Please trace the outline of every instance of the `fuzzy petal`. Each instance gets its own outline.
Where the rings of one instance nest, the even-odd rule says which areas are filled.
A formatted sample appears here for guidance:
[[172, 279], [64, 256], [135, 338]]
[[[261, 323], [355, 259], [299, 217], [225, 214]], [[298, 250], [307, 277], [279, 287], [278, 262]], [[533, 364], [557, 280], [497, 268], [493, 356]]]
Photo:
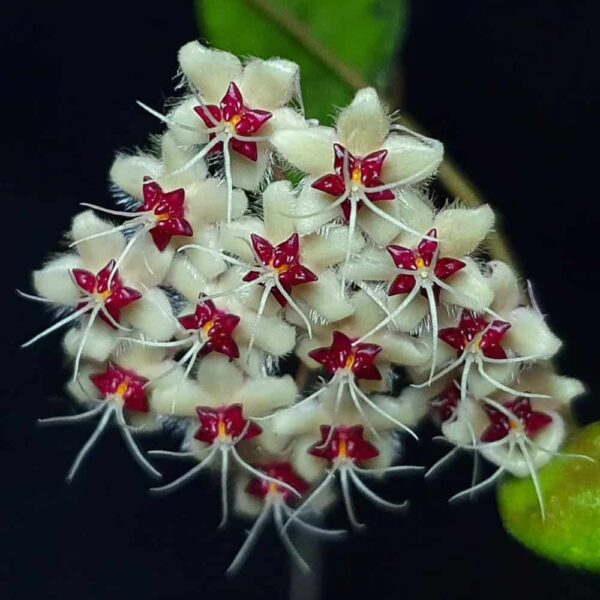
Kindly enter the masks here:
[[[377, 215], [364, 206], [358, 213], [357, 222], [361, 228], [377, 246], [384, 246], [388, 244], [399, 234], [400, 228]], [[401, 207], [398, 200], [378, 202], [376, 206], [395, 219], [402, 222], [401, 211]]]
[[272, 413], [274, 410], [291, 405], [295, 400], [297, 393], [297, 387], [292, 377], [288, 375], [281, 377], [262, 377], [250, 380], [243, 385], [236, 397], [236, 400], [244, 405], [245, 413], [249, 416], [263, 416]]
[[352, 314], [354, 310], [352, 303], [343, 296], [340, 288], [340, 284], [339, 280], [333, 271], [328, 270], [320, 273], [318, 281], [306, 285], [300, 286], [294, 289], [294, 297], [302, 300], [322, 317], [328, 321], [333, 322], [338, 321]]
[[[194, 231], [209, 223], [216, 223], [227, 219], [227, 190], [226, 183], [222, 180], [210, 178], [190, 185], [186, 187], [186, 203], [187, 211], [186, 215]], [[232, 218], [236, 219], [243, 215], [247, 208], [248, 202], [246, 195], [242, 190], [235, 189], [232, 195]]]
[[224, 356], [216, 353], [211, 353], [203, 358], [200, 363], [197, 373], [197, 380], [203, 391], [209, 398], [208, 404], [215, 407], [232, 403], [237, 401], [237, 395], [243, 384], [243, 374], [236, 364], [228, 359]]
[[348, 279], [355, 281], [365, 280], [370, 281], [390, 281], [394, 279], [396, 273], [396, 269], [393, 262], [390, 257], [389, 253], [384, 250], [369, 246], [362, 251], [357, 259], [342, 270]]
[[[119, 342], [117, 338], [119, 334], [104, 323], [104, 322], [97, 318], [90, 330], [82, 353], [82, 357], [99, 362], [105, 361], [113, 353]], [[83, 320], [81, 325], [68, 331], [64, 338], [63, 345], [66, 353], [72, 358], [76, 356], [81, 342], [83, 333], [87, 320]]]
[[331, 171], [333, 167], [334, 159], [333, 143], [337, 140], [334, 129], [327, 127], [318, 126], [300, 130], [284, 130], [276, 132], [271, 138], [271, 142], [278, 152], [297, 169], [314, 177], [319, 177]]
[[[116, 258], [121, 254], [125, 246], [125, 239], [119, 231], [77, 244], [77, 249], [87, 270], [96, 272], [103, 268], [111, 259]], [[74, 217], [70, 234], [74, 241], [109, 230], [114, 226], [100, 218], [90, 209]]]
[[555, 355], [563, 343], [552, 332], [542, 317], [531, 308], [520, 307], [511, 312], [510, 321], [512, 325], [505, 338], [505, 346], [509, 347], [522, 356], [535, 356], [541, 359], [548, 359]]
[[236, 152], [231, 152], [231, 159], [232, 181], [234, 186], [247, 190], [254, 191], [259, 187], [265, 177], [269, 165], [271, 152], [266, 142], [257, 142], [258, 152], [258, 157], [256, 162], [248, 159]]
[[354, 155], [363, 156], [380, 149], [390, 127], [390, 119], [384, 106], [374, 88], [369, 87], [358, 91], [350, 105], [343, 110], [339, 115], [336, 122], [336, 127], [342, 144]]
[[263, 202], [264, 228], [267, 238], [274, 244], [278, 244], [289, 238], [295, 231], [294, 220], [285, 215], [292, 213], [292, 207], [295, 201], [292, 189], [292, 184], [288, 181], [278, 181], [270, 184], [264, 191], [262, 196]]
[[493, 299], [493, 290], [489, 287], [489, 282], [481, 273], [477, 264], [472, 260], [467, 258], [463, 258], [463, 262], [467, 265], [462, 269], [447, 279], [443, 282], [457, 292], [454, 294], [442, 289], [440, 295], [441, 302], [452, 304], [479, 311], [489, 307]]
[[[345, 258], [348, 239], [348, 231], [346, 227], [330, 228], [324, 235], [314, 235], [306, 237], [302, 239], [302, 256], [305, 264], [312, 270], [317, 271], [343, 262]], [[351, 241], [351, 255], [361, 254], [363, 257], [362, 251], [365, 245], [364, 237], [357, 231]]]
[[441, 245], [441, 251], [444, 256], [460, 258], [473, 252], [490, 231], [494, 223], [494, 213], [488, 204], [474, 208], [452, 208], [440, 211], [435, 217], [434, 226], [437, 230]]
[[505, 314], [519, 304], [521, 294], [516, 274], [509, 265], [500, 261], [490, 261], [487, 266], [490, 270], [489, 281], [494, 293], [494, 300], [491, 306], [493, 310], [500, 314]]
[[382, 346], [381, 358], [396, 364], [408, 366], [416, 366], [423, 365], [429, 361], [430, 357], [430, 353], [429, 348], [418, 339], [405, 334], [391, 333], [384, 333], [377, 336], [377, 343]]
[[390, 135], [383, 145], [388, 152], [382, 171], [382, 178], [384, 182], [391, 183], [401, 181], [406, 185], [417, 183], [433, 175], [436, 171], [443, 157], [443, 144], [437, 140], [406, 135]]
[[293, 96], [299, 89], [299, 66], [291, 61], [280, 59], [271, 59], [269, 60], [253, 60], [245, 66], [241, 82], [241, 86], [246, 103], [250, 106], [272, 111], [289, 103]]
[[153, 390], [150, 397], [150, 404], [152, 411], [157, 414], [166, 416], [195, 417], [196, 415], [195, 407], [206, 403], [201, 390], [197, 383], [182, 377], [180, 372], [177, 381], [172, 382], [170, 386], [162, 385]]
[[201, 94], [206, 104], [218, 104], [226, 92], [231, 82], [240, 81], [242, 76], [242, 67], [238, 58], [231, 54], [223, 51], [210, 49], [195, 41], [185, 44], [179, 51], [179, 63], [183, 72], [191, 83]]
[[124, 154], [118, 154], [111, 167], [109, 175], [111, 181], [122, 190], [137, 200], [142, 200], [143, 196], [143, 190], [144, 177], [148, 176], [154, 179], [160, 176], [162, 172], [162, 166], [160, 161], [156, 158], [147, 154], [128, 155]]
[[71, 270], [82, 267], [81, 261], [80, 257], [73, 253], [70, 253], [59, 257], [49, 262], [40, 270], [33, 272], [33, 285], [36, 292], [41, 296], [61, 304], [70, 305], [75, 305], [81, 296], [81, 291], [75, 284], [71, 275]]
[[141, 299], [133, 303], [123, 310], [123, 313], [133, 326], [141, 331], [145, 336], [158, 341], [169, 341], [175, 332], [177, 325], [176, 319], [174, 318], [169, 301], [165, 293], [161, 290], [157, 288], [151, 288], [143, 291], [143, 295]]
[[146, 286], [152, 287], [162, 283], [172, 263], [174, 252], [173, 248], [167, 247], [162, 252], [157, 249], [155, 244], [150, 236], [146, 235], [135, 243], [123, 261], [121, 271], [129, 285], [137, 289]]

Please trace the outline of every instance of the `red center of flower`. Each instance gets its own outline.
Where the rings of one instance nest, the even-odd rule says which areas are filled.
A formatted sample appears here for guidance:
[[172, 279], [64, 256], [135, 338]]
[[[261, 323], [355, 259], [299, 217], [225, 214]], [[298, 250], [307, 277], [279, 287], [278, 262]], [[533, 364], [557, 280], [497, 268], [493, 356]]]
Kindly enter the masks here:
[[436, 408], [440, 418], [444, 422], [454, 419], [461, 399], [461, 395], [460, 388], [457, 384], [457, 382], [452, 382], [431, 404]]
[[149, 412], [149, 407], [148, 400], [146, 396], [145, 389], [148, 379], [137, 374], [135, 371], [126, 369], [116, 364], [109, 362], [105, 372], [90, 375], [90, 379], [97, 389], [103, 394], [105, 399], [110, 398], [116, 398], [122, 401], [126, 409], [139, 412]]
[[544, 412], [536, 411], [532, 409], [529, 398], [517, 398], [503, 404], [504, 408], [515, 417], [517, 422], [510, 419], [507, 415], [493, 407], [486, 405], [485, 410], [490, 421], [490, 424], [483, 433], [480, 438], [482, 442], [493, 442], [505, 438], [512, 430], [521, 428], [527, 437], [532, 437], [547, 427], [552, 423], [552, 417]]
[[[293, 287], [317, 281], [318, 277], [311, 271], [300, 263], [300, 243], [298, 234], [294, 233], [285, 241], [275, 246], [265, 239], [255, 234], [251, 234], [251, 242], [255, 253], [262, 266], [268, 268], [278, 280], [285, 291], [289, 294]], [[273, 288], [272, 293], [281, 306], [286, 306], [287, 302], [284, 296], [277, 288]], [[260, 277], [261, 273], [257, 271], [252, 271], [244, 276], [243, 281], [253, 281]]]
[[[367, 188], [364, 193], [370, 201], [394, 200], [395, 196], [391, 189], [377, 192], [368, 192], [368, 188], [380, 186], [384, 183], [380, 177], [384, 162], [387, 155], [387, 150], [379, 150], [371, 153], [364, 157], [356, 157], [348, 151], [340, 143], [335, 143], [333, 147], [334, 151], [334, 172], [326, 175], [316, 180], [311, 187], [337, 198], [351, 191], [354, 187]], [[350, 201], [346, 200], [341, 206], [346, 222], [350, 217]], [[362, 206], [360, 200], [357, 204], [357, 210]], [[351, 190], [347, 190], [349, 185]]]
[[262, 430], [259, 426], [247, 420], [243, 415], [243, 408], [241, 404], [232, 404], [215, 408], [203, 406], [196, 407], [196, 410], [200, 426], [197, 432], [195, 433], [194, 438], [200, 441], [211, 445], [217, 442], [232, 443], [236, 443], [242, 439], [249, 440], [261, 434]]
[[333, 375], [340, 370], [346, 370], [351, 372], [356, 380], [360, 379], [371, 380], [381, 380], [381, 374], [373, 363], [382, 348], [375, 344], [366, 343], [352, 344], [358, 338], [350, 338], [340, 331], [334, 331], [331, 346], [318, 348], [308, 353], [311, 358], [325, 367], [328, 372]]
[[[115, 272], [109, 287], [109, 279], [117, 262], [113, 259], [95, 275], [87, 270], [79, 269], [73, 269], [72, 274], [78, 287], [86, 294], [87, 298], [81, 301], [78, 308], [85, 306], [89, 301], [91, 295], [97, 303], [101, 303], [115, 322], [120, 323], [121, 309], [141, 298], [142, 294], [136, 290], [123, 285], [118, 272]], [[112, 329], [116, 328], [101, 310], [99, 315]]]
[[201, 353], [207, 354], [213, 351], [223, 354], [231, 359], [239, 358], [239, 349], [232, 335], [240, 320], [239, 316], [218, 309], [212, 300], [207, 300], [198, 304], [193, 314], [185, 315], [178, 319], [182, 327], [187, 330], [200, 332], [205, 340]]
[[502, 340], [512, 325], [508, 322], [497, 320], [490, 322], [481, 316], [477, 316], [471, 311], [466, 309], [462, 312], [460, 321], [457, 327], [447, 328], [440, 330], [439, 338], [456, 350], [459, 356], [471, 343], [486, 357], [494, 359], [507, 359], [507, 354], [500, 344]]
[[[438, 280], [444, 280], [465, 267], [465, 262], [452, 258], [438, 256], [439, 244], [437, 240], [437, 230], [434, 228], [429, 231], [426, 236], [416, 247], [411, 249], [396, 245], [388, 245], [387, 249], [397, 268], [412, 271], [416, 274], [399, 274], [393, 281], [388, 291], [389, 296], [408, 293], [413, 290], [419, 279], [427, 280], [431, 272]], [[440, 286], [434, 284], [433, 289], [436, 301], [439, 301]], [[436, 238], [435, 240], [427, 238]]]
[[[310, 447], [308, 451], [313, 456], [325, 459], [332, 463], [337, 460], [344, 460], [359, 463], [372, 459], [379, 455], [377, 448], [372, 444], [364, 439], [363, 426], [357, 425], [349, 427], [341, 426], [335, 427], [332, 435], [330, 435], [331, 426], [327, 425], [320, 426], [321, 436], [321, 441]], [[328, 443], [324, 444], [329, 439]]]
[[155, 225], [149, 230], [157, 249], [162, 252], [170, 242], [173, 236], [184, 236], [189, 237], [193, 235], [193, 230], [190, 224], [184, 217], [185, 190], [182, 188], [164, 193], [159, 184], [145, 176], [144, 180], [143, 191], [144, 202], [140, 210], [154, 213]]
[[[256, 465], [256, 468], [271, 478], [279, 480], [295, 489], [301, 494], [306, 493], [310, 487], [308, 483], [298, 476], [289, 462], [274, 462], [262, 465]], [[282, 487], [271, 481], [256, 477], [250, 480], [245, 489], [246, 492], [256, 497], [263, 498], [273, 494], [277, 494], [287, 501], [291, 499], [293, 495], [288, 489]]]
[[[235, 83], [231, 82], [226, 93], [218, 105], [196, 106], [194, 110], [209, 129], [214, 129], [217, 124], [227, 126], [223, 129], [233, 135], [229, 142], [231, 149], [249, 160], [256, 161], [258, 156], [257, 143], [252, 141], [237, 139], [235, 135], [250, 137], [258, 133], [267, 121], [273, 117], [272, 113], [264, 110], [249, 108], [244, 102], [241, 92]], [[212, 152], [222, 152], [222, 143], [216, 145]], [[217, 133], [211, 132], [208, 139], [214, 139]]]

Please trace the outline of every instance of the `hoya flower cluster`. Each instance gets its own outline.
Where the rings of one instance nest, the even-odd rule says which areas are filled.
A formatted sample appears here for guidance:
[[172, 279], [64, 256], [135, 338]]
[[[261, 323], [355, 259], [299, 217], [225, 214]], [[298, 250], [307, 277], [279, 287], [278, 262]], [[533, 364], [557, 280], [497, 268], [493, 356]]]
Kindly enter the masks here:
[[[264, 525], [272, 520], [292, 557], [307, 566], [290, 541], [289, 530], [297, 527], [329, 538], [342, 533], [316, 527], [311, 514], [329, 509], [339, 497], [353, 526], [362, 527], [352, 501], [356, 492], [389, 511], [406, 506], [380, 497], [371, 487], [383, 478], [423, 468], [402, 464], [402, 447], [418, 436], [413, 429], [428, 415], [440, 424], [442, 437], [454, 447], [444, 461], [463, 449], [498, 466], [494, 474], [456, 497], [486, 485], [505, 471], [538, 482], [536, 471], [560, 450], [570, 401], [583, 390], [580, 382], [554, 374], [549, 362], [561, 346], [507, 264], [485, 261], [481, 244], [495, 223], [490, 207], [465, 208], [458, 204], [435, 208], [426, 190], [443, 157], [443, 144], [400, 127], [372, 88], [360, 90], [350, 105], [340, 111], [333, 127], [319, 125], [303, 116], [298, 66], [282, 59], [240, 61], [235, 56], [191, 42], [178, 53], [184, 92], [165, 115], [142, 104], [165, 124], [148, 152], [118, 155], [110, 172], [119, 207], [113, 208], [84, 203], [68, 232], [69, 250], [51, 260], [32, 277], [37, 296], [22, 294], [58, 309], [59, 319], [25, 346], [58, 329], [68, 328], [62, 344], [72, 368], [67, 390], [82, 410], [75, 416], [47, 419], [58, 424], [98, 420], [95, 431], [75, 459], [68, 476], [71, 480], [107, 425], [118, 426], [132, 455], [149, 475], [158, 478], [163, 456], [187, 457], [191, 468], [182, 478], [153, 487], [156, 493], [172, 492], [185, 483], [209, 490], [196, 475], [220, 477], [222, 523], [231, 509], [256, 521], [231, 569], [238, 568]], [[144, 433], [177, 423], [182, 452], [151, 451], [152, 462], [138, 444]], [[288, 372], [291, 355], [299, 358], [302, 390]]]

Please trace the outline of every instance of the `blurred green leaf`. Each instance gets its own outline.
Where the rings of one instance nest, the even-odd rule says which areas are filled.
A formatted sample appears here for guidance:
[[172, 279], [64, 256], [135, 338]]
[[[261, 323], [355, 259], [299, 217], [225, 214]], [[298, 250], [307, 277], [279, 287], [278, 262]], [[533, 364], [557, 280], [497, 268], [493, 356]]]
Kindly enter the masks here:
[[600, 422], [575, 432], [564, 450], [565, 453], [574, 453], [586, 455], [598, 461], [594, 463], [575, 458], [558, 457], [539, 471], [547, 518], [542, 521], [534, 488], [530, 479], [510, 479], [499, 488], [498, 499], [500, 512], [506, 529], [518, 540], [532, 551], [561, 564], [600, 572]]
[[[319, 0], [271, 0], [271, 4], [278, 10], [283, 10], [305, 27], [311, 36], [380, 91], [387, 91], [394, 61], [402, 40], [406, 24], [406, 0], [347, 0], [343, 2]], [[343, 107], [352, 99], [354, 92], [350, 85], [334, 75], [332, 71], [260, 8], [257, 3], [246, 0], [195, 0], [202, 33], [211, 45], [238, 55], [265, 58], [277, 56], [297, 62], [301, 69], [302, 87], [307, 116], [328, 124], [336, 107]]]

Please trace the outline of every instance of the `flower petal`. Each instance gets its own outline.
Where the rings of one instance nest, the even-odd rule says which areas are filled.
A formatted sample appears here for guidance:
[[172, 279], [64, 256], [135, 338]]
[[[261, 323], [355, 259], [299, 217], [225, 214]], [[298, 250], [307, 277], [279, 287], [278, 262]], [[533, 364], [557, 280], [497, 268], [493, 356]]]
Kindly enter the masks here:
[[218, 104], [226, 92], [231, 82], [240, 81], [242, 76], [242, 67], [238, 58], [231, 54], [223, 51], [209, 49], [198, 42], [194, 41], [186, 44], [180, 48], [178, 58], [182, 71], [194, 87], [198, 90], [207, 104]]
[[335, 322], [340, 320], [350, 315], [354, 312], [353, 306], [342, 294], [339, 281], [335, 274], [330, 269], [319, 273], [319, 280], [313, 283], [295, 288], [294, 291], [294, 297], [302, 300], [322, 317], [328, 321]]
[[259, 187], [265, 176], [269, 164], [271, 151], [269, 150], [266, 142], [257, 142], [257, 157], [256, 161], [250, 160], [236, 152], [231, 152], [231, 169], [233, 186], [252, 191]]
[[359, 90], [349, 106], [342, 110], [336, 121], [336, 128], [342, 144], [354, 155], [363, 156], [380, 149], [390, 127], [390, 119], [384, 106], [374, 88], [369, 87]]
[[[186, 198], [187, 216], [194, 231], [207, 223], [215, 223], [227, 220], [227, 187], [225, 181], [214, 178], [209, 178], [190, 185], [186, 187]], [[244, 191], [235, 188], [232, 195], [232, 208], [231, 213], [232, 219], [237, 219], [246, 211], [248, 204], [247, 196]]]
[[510, 312], [510, 321], [512, 325], [505, 338], [504, 346], [513, 350], [522, 356], [535, 356], [541, 359], [549, 359], [557, 353], [562, 344], [561, 340], [552, 332], [542, 317], [531, 308], [520, 307]]
[[382, 179], [388, 183], [401, 181], [406, 185], [417, 183], [429, 177], [435, 173], [443, 157], [443, 145], [435, 139], [416, 137], [408, 134], [402, 135], [393, 134], [388, 137], [383, 146], [388, 152], [382, 171]]
[[290, 61], [281, 59], [271, 59], [269, 60], [253, 60], [245, 66], [241, 82], [241, 86], [246, 103], [250, 106], [273, 110], [289, 103], [294, 95], [300, 92], [299, 69], [298, 65]]
[[333, 145], [337, 138], [334, 130], [328, 127], [318, 126], [300, 130], [283, 130], [275, 132], [271, 139], [271, 143], [282, 156], [286, 160], [299, 170], [314, 177], [319, 177], [332, 171], [334, 160]]
[[144, 291], [143, 297], [139, 300], [131, 304], [123, 310], [123, 313], [133, 326], [138, 329], [147, 337], [160, 341], [169, 341], [175, 332], [177, 325], [168, 298], [164, 292], [157, 288], [151, 288]]
[[[119, 256], [125, 248], [125, 239], [119, 231], [77, 244], [77, 250], [86, 268], [91, 271], [96, 272], [105, 266], [110, 260]], [[96, 216], [93, 211], [89, 210], [76, 215], [73, 220], [70, 236], [75, 241], [100, 233], [107, 232], [115, 226]]]
[[298, 392], [297, 387], [293, 379], [290, 375], [285, 375], [281, 377], [262, 377], [248, 380], [241, 388], [236, 396], [236, 400], [244, 405], [244, 411], [247, 416], [263, 416], [272, 413], [275, 409], [291, 405], [294, 401]]
[[81, 296], [81, 291], [74, 282], [70, 270], [82, 267], [80, 257], [73, 253], [70, 253], [59, 257], [47, 263], [42, 269], [38, 270], [33, 273], [33, 285], [36, 292], [41, 296], [61, 304], [69, 305], [73, 305], [77, 303]]
[[264, 191], [262, 197], [264, 227], [267, 237], [275, 243], [278, 243], [290, 237], [295, 231], [294, 220], [287, 216], [292, 210], [295, 200], [291, 182], [287, 181], [279, 181], [270, 184]]
[[434, 222], [441, 244], [441, 250], [444, 255], [460, 258], [474, 251], [490, 231], [494, 223], [494, 213], [488, 204], [474, 208], [451, 208], [440, 211], [435, 217]]

